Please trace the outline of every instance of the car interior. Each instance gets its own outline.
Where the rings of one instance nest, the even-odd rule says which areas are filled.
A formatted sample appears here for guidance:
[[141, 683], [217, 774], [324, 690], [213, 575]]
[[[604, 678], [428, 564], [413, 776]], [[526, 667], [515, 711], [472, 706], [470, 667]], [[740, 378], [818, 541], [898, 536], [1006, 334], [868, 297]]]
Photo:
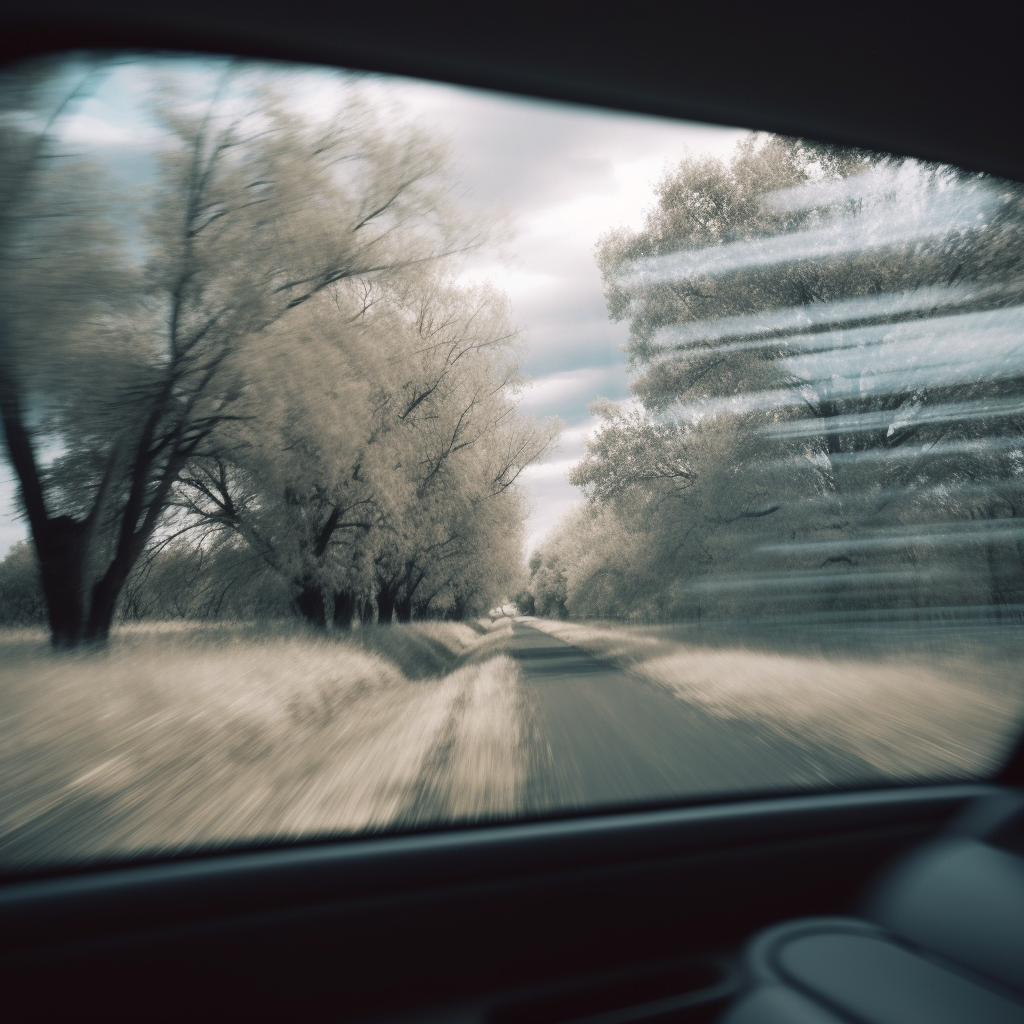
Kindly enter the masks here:
[[[7, 878], [0, 887], [0, 982], [5, 1019], [462, 1021], [499, 1024], [721, 1020], [725, 1024], [1024, 1022], [1024, 745], [1019, 743], [993, 778], [822, 792], [752, 794], [642, 807], [617, 806], [510, 822], [413, 830], [397, 835], [247, 846]], [[399, 74], [575, 103], [799, 135], [835, 144], [868, 147], [1024, 181], [1024, 143], [1018, 130], [1021, 95], [1002, 18], [983, 10], [948, 22], [934, 10], [926, 23], [893, 9], [880, 24], [852, 9], [834, 20], [771, 8], [752, 16], [737, 6], [609, 9], [503, 7], [462, 11], [417, 7], [174, 1], [148, 7], [104, 0], [86, 6], [45, 0], [33, 6], [3, 6], [0, 56], [9, 65], [37, 55], [84, 49], [234, 54]]]

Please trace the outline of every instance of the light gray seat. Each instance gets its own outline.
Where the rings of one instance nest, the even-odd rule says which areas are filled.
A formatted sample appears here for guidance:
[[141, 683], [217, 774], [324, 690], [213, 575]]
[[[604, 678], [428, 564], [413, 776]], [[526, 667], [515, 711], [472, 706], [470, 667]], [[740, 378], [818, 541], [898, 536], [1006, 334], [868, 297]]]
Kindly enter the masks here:
[[941, 838], [916, 851], [883, 875], [866, 898], [862, 918], [806, 918], [775, 926], [754, 937], [746, 952], [749, 989], [720, 1019], [724, 1024], [937, 1024], [1024, 1024], [1024, 795], [1005, 792], [971, 807]]

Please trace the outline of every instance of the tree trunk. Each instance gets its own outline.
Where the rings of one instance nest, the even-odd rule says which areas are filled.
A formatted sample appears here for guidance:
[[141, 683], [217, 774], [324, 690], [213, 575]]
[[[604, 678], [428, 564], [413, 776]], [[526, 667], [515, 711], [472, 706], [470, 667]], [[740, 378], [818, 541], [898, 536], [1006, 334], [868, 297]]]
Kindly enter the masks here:
[[378, 591], [377, 600], [377, 620], [379, 625], [390, 624], [393, 620], [395, 608], [395, 597], [394, 592], [390, 587], [382, 585]]
[[326, 628], [326, 614], [323, 594], [319, 586], [307, 581], [302, 584], [300, 589], [294, 600], [297, 609], [306, 621], [319, 628]]
[[1013, 595], [1012, 600], [1016, 603], [1024, 602], [1024, 542], [1016, 541], [1014, 547], [1016, 554], [1016, 565], [1013, 574]]
[[48, 521], [44, 539], [37, 538], [41, 584], [47, 607], [52, 646], [66, 650], [77, 646], [84, 637], [86, 624], [84, 573], [88, 524], [76, 521], [67, 515]]
[[407, 565], [404, 586], [404, 596], [396, 604], [398, 622], [407, 623], [412, 622], [414, 597], [423, 579], [422, 573], [413, 581], [412, 577], [413, 571], [413, 565]]
[[116, 559], [101, 579], [93, 586], [89, 611], [84, 634], [84, 638], [87, 642], [100, 644], [107, 643], [117, 607], [117, 602], [130, 574], [131, 565], [126, 565], [121, 559]]
[[[86, 584], [85, 571], [92, 517], [80, 522], [67, 515], [52, 518], [48, 515], [43, 485], [30, 434], [25, 425], [20, 396], [13, 368], [4, 360], [0, 360], [0, 417], [8, 457], [20, 487], [21, 500], [28, 522], [39, 565], [41, 586], [46, 604], [53, 646], [62, 649], [76, 647], [86, 632]], [[0, 357], [4, 352], [6, 337], [0, 336]], [[0, 333], [6, 326], [0, 321]]]
[[356, 602], [354, 594], [348, 591], [336, 591], [334, 595], [334, 601], [333, 622], [334, 628], [346, 631], [351, 630], [353, 616], [355, 609]]

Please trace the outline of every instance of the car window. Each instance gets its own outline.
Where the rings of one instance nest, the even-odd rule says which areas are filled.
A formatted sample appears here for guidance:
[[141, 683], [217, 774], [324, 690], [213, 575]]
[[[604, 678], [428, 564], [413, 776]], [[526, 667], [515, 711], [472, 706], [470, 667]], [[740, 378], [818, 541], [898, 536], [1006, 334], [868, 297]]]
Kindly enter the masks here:
[[987, 777], [1006, 759], [1024, 718], [1024, 389], [1024, 194], [1018, 184], [942, 165], [762, 133], [563, 105], [405, 79], [267, 62], [86, 52], [6, 68], [0, 88], [0, 410], [4, 424], [0, 526], [0, 870], [11, 873], [134, 856], [767, 794]]

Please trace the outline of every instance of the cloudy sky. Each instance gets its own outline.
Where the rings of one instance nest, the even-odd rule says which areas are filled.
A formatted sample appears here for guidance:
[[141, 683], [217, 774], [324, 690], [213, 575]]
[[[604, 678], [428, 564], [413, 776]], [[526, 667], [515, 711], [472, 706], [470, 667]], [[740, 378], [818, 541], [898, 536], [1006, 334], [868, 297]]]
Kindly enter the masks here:
[[624, 353], [627, 326], [609, 322], [594, 256], [594, 244], [608, 230], [621, 225], [639, 226], [653, 199], [653, 186], [666, 170], [690, 151], [728, 155], [742, 134], [737, 130], [609, 112], [424, 83], [394, 82], [391, 87], [449, 137], [471, 201], [506, 215], [514, 231], [503, 260], [484, 253], [476, 271], [495, 280], [509, 295], [527, 347], [526, 371], [534, 383], [524, 397], [524, 408], [539, 415], [559, 415], [566, 424], [559, 451], [523, 475], [534, 510], [527, 530], [532, 548], [579, 496], [564, 475], [582, 454], [584, 439], [595, 423], [586, 408], [598, 395], [618, 400], [628, 396]]
[[[622, 347], [628, 334], [625, 325], [608, 322], [593, 246], [602, 234], [619, 225], [639, 226], [653, 199], [653, 184], [687, 152], [727, 155], [743, 133], [736, 130], [604, 111], [402, 79], [365, 79], [364, 89], [384, 103], [397, 102], [419, 125], [430, 125], [448, 139], [466, 202], [483, 217], [502, 217], [511, 231], [502, 246], [476, 255], [466, 275], [491, 280], [509, 293], [527, 351], [525, 368], [533, 383], [523, 396], [524, 409], [542, 416], [559, 415], [566, 425], [559, 451], [522, 477], [532, 505], [527, 544], [535, 546], [579, 495], [564, 478], [567, 470], [581, 455], [585, 436], [595, 423], [586, 408], [598, 395], [617, 400], [627, 398], [628, 384]], [[140, 110], [152, 81], [152, 69], [132, 63], [109, 75], [63, 127], [67, 140], [101, 151], [110, 165], [119, 168], [126, 181], [144, 174], [155, 139]], [[4, 465], [0, 482], [0, 555], [25, 534], [15, 515], [9, 473]], [[318, 72], [294, 85], [314, 105], [318, 91]]]

